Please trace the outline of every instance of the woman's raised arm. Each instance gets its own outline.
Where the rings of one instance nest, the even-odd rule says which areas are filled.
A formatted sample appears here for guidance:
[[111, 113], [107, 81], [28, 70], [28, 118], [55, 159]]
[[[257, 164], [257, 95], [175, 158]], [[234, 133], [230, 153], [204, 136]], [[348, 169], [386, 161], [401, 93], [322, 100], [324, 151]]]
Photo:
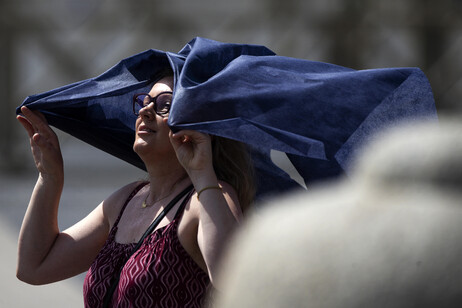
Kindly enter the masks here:
[[21, 227], [18, 244], [18, 252], [17, 275], [19, 279], [31, 284], [44, 284], [68, 278], [87, 270], [93, 260], [104, 243], [110, 228], [106, 203], [119, 202], [120, 196], [126, 194], [127, 188], [122, 189], [95, 208], [89, 215], [73, 226], [63, 232], [59, 230], [57, 217], [59, 204], [64, 182], [63, 161], [57, 136], [48, 125], [43, 115], [23, 107], [22, 114], [17, 117], [19, 122], [23, 125], [30, 138], [31, 148], [36, 167], [39, 173], [38, 179], [34, 189]]
[[170, 135], [172, 144], [179, 160], [187, 172], [196, 190], [200, 195], [195, 194], [191, 200], [191, 208], [198, 208], [198, 217], [197, 244], [206, 266], [211, 281], [215, 288], [220, 288], [216, 284], [216, 277], [219, 270], [219, 266], [221, 255], [242, 215], [237, 195], [234, 189], [228, 184], [223, 182], [219, 182], [214, 171], [212, 161], [211, 136], [195, 131], [188, 131], [186, 130]]

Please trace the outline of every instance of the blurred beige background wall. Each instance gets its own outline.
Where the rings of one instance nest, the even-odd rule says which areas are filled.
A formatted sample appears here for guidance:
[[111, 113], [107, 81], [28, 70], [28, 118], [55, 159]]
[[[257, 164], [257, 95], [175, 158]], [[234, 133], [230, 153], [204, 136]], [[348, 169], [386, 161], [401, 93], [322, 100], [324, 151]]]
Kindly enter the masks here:
[[[30, 287], [18, 282], [14, 276], [16, 240], [22, 217], [36, 177], [26, 136], [15, 119], [15, 109], [26, 96], [55, 88], [66, 84], [98, 75], [122, 59], [150, 48], [177, 52], [193, 37], [200, 36], [222, 41], [265, 45], [280, 55], [329, 62], [358, 69], [403, 66], [418, 66], [426, 73], [432, 85], [439, 113], [452, 113], [461, 109], [459, 101], [462, 89], [462, 0], [391, 0], [387, 1], [367, 0], [233, 0], [172, 0], [168, 1], [124, 0], [0, 0], [0, 203], [2, 263], [7, 272], [1, 279], [0, 307], [25, 307], [31, 305], [24, 299], [30, 297], [35, 306], [49, 307], [48, 300], [52, 296], [69, 298], [68, 306], [81, 307], [81, 276], [66, 282], [44, 287]], [[86, 214], [114, 189], [131, 180], [144, 176], [142, 172], [60, 132], [67, 178], [60, 214], [62, 228], [67, 227]], [[69, 289], [73, 297], [59, 288]]]

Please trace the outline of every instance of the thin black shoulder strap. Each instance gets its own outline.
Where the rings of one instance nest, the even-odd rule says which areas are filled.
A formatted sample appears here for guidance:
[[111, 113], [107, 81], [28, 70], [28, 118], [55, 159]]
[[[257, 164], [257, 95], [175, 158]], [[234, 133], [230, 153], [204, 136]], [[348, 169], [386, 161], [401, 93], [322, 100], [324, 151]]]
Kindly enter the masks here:
[[173, 206], [182, 198], [189, 192], [193, 190], [193, 185], [191, 185], [177, 195], [164, 209], [155, 219], [140, 239], [137, 244], [133, 250], [131, 254], [132, 254], [138, 250], [141, 246], [145, 238], [151, 234], [155, 229], [160, 222], [166, 215]]
[[113, 228], [119, 225], [118, 224], [128, 204], [133, 198], [142, 188], [148, 184], [148, 182], [143, 182], [139, 184], [138, 184], [133, 191], [132, 191], [119, 212], [119, 214], [112, 228]]
[[[144, 239], [152, 233], [160, 222], [174, 205], [189, 192], [193, 190], [193, 186], [192, 184], [178, 194], [163, 210], [155, 219], [145, 232], [136, 245], [128, 257], [127, 260], [139, 249], [144, 241]], [[118, 272], [113, 282], [105, 295], [103, 303], [103, 307], [108, 307], [112, 299], [112, 296], [118, 284], [120, 279], [120, 275], [123, 268], [123, 265]]]
[[176, 213], [175, 214], [174, 219], [176, 219], [181, 216], [186, 205], [191, 198], [194, 192], [194, 191], [192, 188], [191, 190], [183, 201], [179, 207]]

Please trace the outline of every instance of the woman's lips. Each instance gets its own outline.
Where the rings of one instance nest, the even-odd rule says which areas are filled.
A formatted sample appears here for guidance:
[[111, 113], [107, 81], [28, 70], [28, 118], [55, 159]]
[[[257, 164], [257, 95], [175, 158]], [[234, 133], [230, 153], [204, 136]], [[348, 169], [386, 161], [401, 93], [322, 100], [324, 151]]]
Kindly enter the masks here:
[[155, 130], [149, 128], [149, 127], [142, 125], [138, 128], [138, 133], [155, 133]]

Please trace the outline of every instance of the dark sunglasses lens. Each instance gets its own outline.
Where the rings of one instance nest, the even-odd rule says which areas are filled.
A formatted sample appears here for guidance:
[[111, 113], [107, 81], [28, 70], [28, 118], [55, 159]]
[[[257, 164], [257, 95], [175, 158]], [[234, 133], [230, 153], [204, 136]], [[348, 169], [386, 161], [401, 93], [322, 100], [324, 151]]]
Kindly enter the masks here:
[[134, 109], [136, 114], [138, 114], [141, 108], [145, 107], [149, 102], [150, 100], [148, 95], [144, 94], [138, 94], [134, 99]]
[[166, 94], [161, 94], [157, 97], [156, 104], [156, 113], [163, 115], [167, 114], [169, 112], [171, 104], [172, 98], [172, 94], [168, 93], [164, 93]]

